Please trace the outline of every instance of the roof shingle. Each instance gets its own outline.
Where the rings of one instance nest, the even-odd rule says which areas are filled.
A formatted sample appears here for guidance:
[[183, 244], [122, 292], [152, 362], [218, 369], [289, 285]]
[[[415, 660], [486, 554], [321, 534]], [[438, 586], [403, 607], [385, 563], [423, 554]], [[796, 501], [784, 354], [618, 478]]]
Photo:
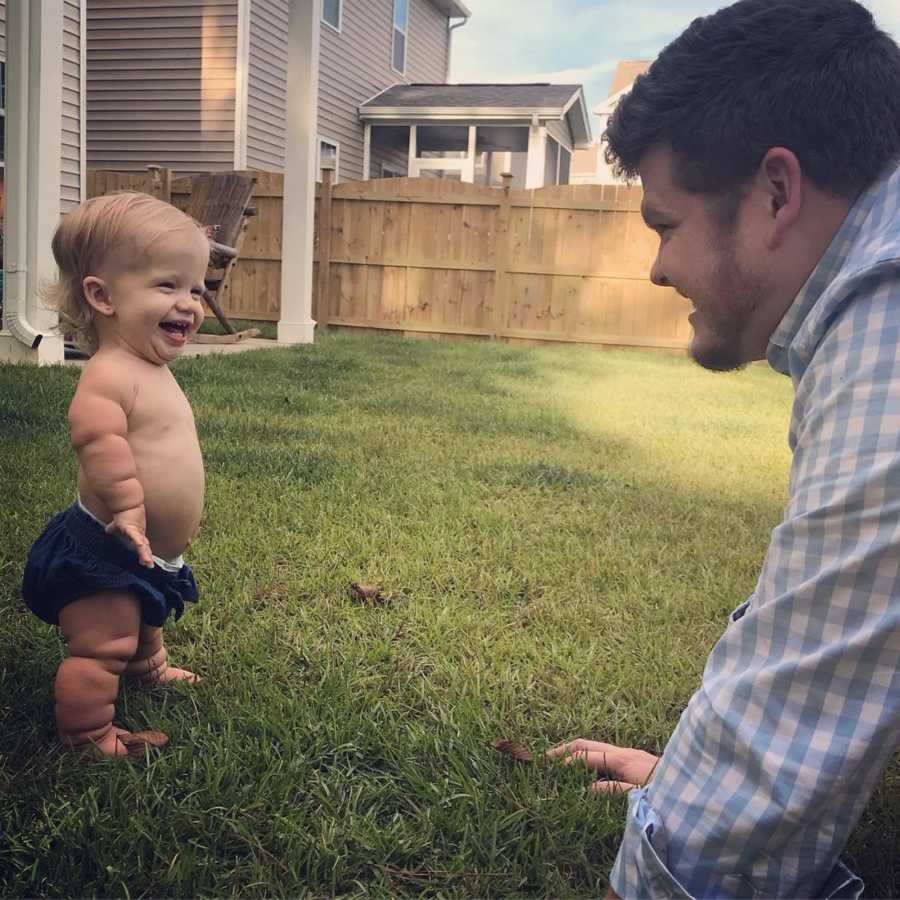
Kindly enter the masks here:
[[542, 84], [419, 84], [395, 85], [363, 104], [361, 109], [388, 108], [480, 108], [508, 108], [563, 109], [579, 89], [581, 85], [560, 85], [546, 83]]

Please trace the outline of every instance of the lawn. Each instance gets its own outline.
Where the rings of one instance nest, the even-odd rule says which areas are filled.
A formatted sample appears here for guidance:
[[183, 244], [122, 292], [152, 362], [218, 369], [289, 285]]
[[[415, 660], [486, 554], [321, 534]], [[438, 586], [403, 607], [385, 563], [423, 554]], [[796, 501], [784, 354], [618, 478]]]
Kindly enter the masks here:
[[[660, 750], [693, 690], [728, 613], [752, 590], [768, 538], [787, 494], [790, 383], [761, 366], [728, 376], [708, 374], [681, 358], [650, 353], [326, 336], [313, 346], [179, 361], [174, 372], [192, 401], [207, 464], [208, 492], [202, 535], [189, 551], [204, 598], [166, 631], [172, 659], [206, 676], [201, 686], [120, 694], [119, 721], [127, 727], [164, 729], [173, 743], [146, 762], [79, 762], [53, 745], [52, 676], [64, 650], [58, 633], [22, 609], [17, 593], [25, 553], [45, 521], [74, 495], [74, 461], [67, 448], [65, 415], [78, 370], [0, 367], [0, 477], [4, 492], [0, 539], [0, 893], [6, 896], [301, 896], [305, 895], [594, 896], [604, 890], [623, 824], [624, 799], [589, 796], [584, 770], [508, 763], [485, 745], [498, 736], [524, 741], [539, 750], [578, 734]], [[900, 768], [895, 761], [854, 836], [848, 860], [866, 878], [869, 896], [897, 896], [896, 848], [900, 845]], [[360, 606], [347, 592], [350, 581], [378, 583], [388, 601], [384, 606]]]

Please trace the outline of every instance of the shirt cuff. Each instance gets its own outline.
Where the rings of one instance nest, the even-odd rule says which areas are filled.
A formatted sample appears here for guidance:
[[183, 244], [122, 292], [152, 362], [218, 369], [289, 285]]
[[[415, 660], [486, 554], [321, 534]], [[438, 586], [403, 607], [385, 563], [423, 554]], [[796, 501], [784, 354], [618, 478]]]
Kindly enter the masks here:
[[[661, 900], [672, 898], [679, 900], [694, 900], [693, 896], [667, 866], [667, 835], [661, 818], [650, 806], [647, 799], [648, 787], [634, 789], [630, 792], [625, 831], [616, 861], [610, 875], [610, 886], [622, 900]], [[839, 861], [817, 895], [824, 900], [858, 900], [864, 889], [864, 882]], [[764, 896], [746, 879], [737, 874], [723, 873], [721, 880], [721, 890], [716, 892], [716, 897], [759, 898]]]

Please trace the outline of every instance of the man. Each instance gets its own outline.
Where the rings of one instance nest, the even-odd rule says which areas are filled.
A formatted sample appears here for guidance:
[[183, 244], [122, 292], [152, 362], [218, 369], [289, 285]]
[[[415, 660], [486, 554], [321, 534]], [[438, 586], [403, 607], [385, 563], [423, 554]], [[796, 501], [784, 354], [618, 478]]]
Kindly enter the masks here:
[[777, 371], [791, 376], [796, 392], [789, 437], [794, 456], [785, 518], [774, 530], [755, 592], [734, 613], [707, 663], [701, 688], [691, 700], [661, 758], [592, 741], [571, 741], [552, 751], [567, 761], [583, 761], [611, 777], [597, 789], [632, 788], [625, 834], [611, 877], [611, 897], [858, 897], [863, 884], [838, 860], [847, 839], [900, 740], [900, 48], [876, 27], [867, 9], [852, 0], [743, 0], [693, 24], [661, 54], [618, 107], [608, 127], [609, 157], [626, 176], [640, 175], [645, 190], [642, 215], [661, 240], [651, 279], [673, 287], [694, 303], [691, 354], [704, 367], [725, 371], [765, 357]]

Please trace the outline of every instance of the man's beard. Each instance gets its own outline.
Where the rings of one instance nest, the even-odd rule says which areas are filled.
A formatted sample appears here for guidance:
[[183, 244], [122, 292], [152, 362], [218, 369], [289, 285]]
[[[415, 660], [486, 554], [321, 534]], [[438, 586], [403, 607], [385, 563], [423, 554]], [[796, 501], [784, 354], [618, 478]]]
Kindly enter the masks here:
[[[749, 362], [745, 355], [742, 339], [753, 315], [764, 298], [766, 288], [763, 279], [755, 273], [740, 270], [730, 247], [727, 253], [714, 271], [712, 290], [720, 298], [715, 305], [706, 306], [699, 314], [703, 320], [704, 328], [700, 345], [695, 347], [697, 340], [696, 332], [689, 351], [692, 358], [701, 366], [712, 371], [725, 372], [741, 369]], [[714, 318], [708, 314], [711, 308], [715, 309]]]

